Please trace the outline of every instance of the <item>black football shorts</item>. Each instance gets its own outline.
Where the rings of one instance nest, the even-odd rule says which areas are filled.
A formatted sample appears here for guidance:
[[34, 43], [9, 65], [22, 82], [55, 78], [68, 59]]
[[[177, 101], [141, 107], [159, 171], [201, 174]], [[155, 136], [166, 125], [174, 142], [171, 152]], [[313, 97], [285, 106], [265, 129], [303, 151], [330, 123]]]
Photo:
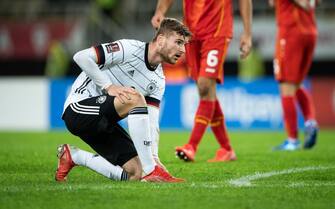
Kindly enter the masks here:
[[113, 164], [121, 166], [128, 161], [137, 155], [137, 153], [133, 143], [129, 135], [117, 122], [122, 119], [117, 113], [114, 106], [114, 101], [115, 97], [107, 95], [102, 95], [95, 97], [89, 98], [69, 105], [64, 112], [62, 118], [65, 122], [67, 129], [73, 134], [79, 137], [100, 155]]

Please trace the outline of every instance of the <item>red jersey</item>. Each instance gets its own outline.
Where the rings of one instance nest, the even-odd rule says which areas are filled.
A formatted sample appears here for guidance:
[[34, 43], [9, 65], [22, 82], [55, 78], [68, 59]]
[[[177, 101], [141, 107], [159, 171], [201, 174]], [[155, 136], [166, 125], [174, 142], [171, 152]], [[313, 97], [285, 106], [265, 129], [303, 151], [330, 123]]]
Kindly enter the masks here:
[[290, 27], [294, 26], [299, 28], [300, 32], [308, 34], [317, 34], [317, 31], [315, 17], [315, 0], [309, 0], [311, 6], [311, 10], [307, 11], [303, 9], [294, 3], [293, 0], [275, 0], [276, 2], [275, 6], [276, 10], [276, 14], [277, 24], [279, 28], [286, 27]]
[[184, 10], [185, 24], [189, 27], [192, 32], [195, 39], [201, 40], [213, 37], [224, 37], [231, 38], [233, 34], [233, 11], [232, 0], [184, 0]]

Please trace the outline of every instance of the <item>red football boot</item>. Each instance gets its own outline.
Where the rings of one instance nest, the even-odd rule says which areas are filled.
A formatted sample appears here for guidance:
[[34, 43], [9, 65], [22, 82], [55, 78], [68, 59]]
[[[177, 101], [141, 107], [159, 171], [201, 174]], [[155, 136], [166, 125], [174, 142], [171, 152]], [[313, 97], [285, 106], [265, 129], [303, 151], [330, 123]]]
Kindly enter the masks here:
[[70, 146], [67, 144], [63, 144], [58, 147], [58, 155], [57, 153], [58, 161], [58, 165], [57, 170], [55, 176], [56, 181], [66, 181], [66, 178], [71, 169], [75, 166], [75, 164], [72, 160], [70, 150]]
[[172, 176], [166, 171], [161, 167], [157, 165], [156, 165], [153, 171], [149, 174], [143, 177], [142, 177], [141, 181], [148, 182], [159, 182], [174, 183], [183, 182], [186, 180], [179, 178], [177, 178]]
[[208, 162], [224, 162], [237, 160], [236, 154], [235, 154], [234, 150], [231, 150], [229, 151], [223, 148], [221, 148], [217, 150], [216, 155], [213, 159], [209, 159]]
[[186, 162], [190, 161], [194, 161], [195, 155], [195, 150], [192, 145], [188, 144], [183, 145], [185, 146], [177, 147], [175, 148], [176, 152], [176, 156], [180, 158], [182, 160], [186, 161]]

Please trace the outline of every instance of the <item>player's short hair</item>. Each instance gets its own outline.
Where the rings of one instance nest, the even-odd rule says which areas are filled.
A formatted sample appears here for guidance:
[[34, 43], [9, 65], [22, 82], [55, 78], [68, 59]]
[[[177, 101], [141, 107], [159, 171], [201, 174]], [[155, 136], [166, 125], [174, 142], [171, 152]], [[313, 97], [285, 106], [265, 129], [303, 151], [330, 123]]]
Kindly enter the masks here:
[[183, 23], [178, 20], [174, 18], [164, 18], [159, 27], [153, 39], [154, 42], [160, 34], [167, 35], [168, 35], [173, 32], [175, 32], [180, 35], [184, 37], [191, 37], [192, 35], [192, 34], [189, 30]]

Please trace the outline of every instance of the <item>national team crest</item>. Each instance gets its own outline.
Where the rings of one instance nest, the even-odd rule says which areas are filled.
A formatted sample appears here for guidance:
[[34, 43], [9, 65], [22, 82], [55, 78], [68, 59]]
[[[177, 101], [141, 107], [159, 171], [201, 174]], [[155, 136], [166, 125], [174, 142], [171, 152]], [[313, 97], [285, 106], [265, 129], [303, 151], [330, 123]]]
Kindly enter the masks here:
[[106, 101], [107, 96], [100, 96], [96, 99], [96, 103], [102, 104], [103, 103]]
[[146, 89], [147, 93], [151, 94], [152, 93], [156, 90], [157, 86], [155, 82], [151, 81], [147, 86]]

